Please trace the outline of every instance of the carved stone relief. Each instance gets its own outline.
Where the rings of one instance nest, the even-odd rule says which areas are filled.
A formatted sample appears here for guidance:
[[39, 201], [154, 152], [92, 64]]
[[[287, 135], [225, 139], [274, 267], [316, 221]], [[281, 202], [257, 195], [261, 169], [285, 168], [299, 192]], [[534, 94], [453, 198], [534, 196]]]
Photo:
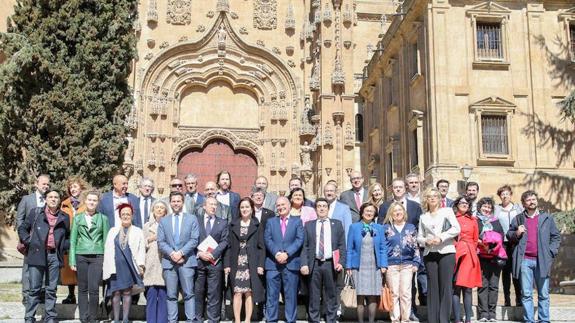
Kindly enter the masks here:
[[171, 24], [178, 25], [183, 25], [191, 23], [191, 0], [168, 0], [167, 18], [167, 22]]
[[324, 128], [323, 135], [323, 144], [326, 146], [333, 146], [333, 139], [334, 141], [333, 132], [332, 126], [330, 122], [331, 121], [327, 121]]
[[296, 21], [295, 20], [294, 11], [292, 3], [290, 2], [288, 6], [285, 23], [285, 29], [287, 30], [291, 30], [291, 31], [295, 30]]
[[348, 123], [347, 121], [345, 129], [344, 144], [347, 147], [354, 147], [355, 142], [355, 138], [353, 130], [351, 125], [349, 121]]
[[254, 5], [253, 22], [254, 28], [265, 30], [271, 30], [277, 28], [277, 0], [254, 0]]
[[156, 0], [149, 0], [148, 7], [147, 15], [147, 19], [148, 23], [157, 23], [158, 21], [158, 17], [157, 4]]

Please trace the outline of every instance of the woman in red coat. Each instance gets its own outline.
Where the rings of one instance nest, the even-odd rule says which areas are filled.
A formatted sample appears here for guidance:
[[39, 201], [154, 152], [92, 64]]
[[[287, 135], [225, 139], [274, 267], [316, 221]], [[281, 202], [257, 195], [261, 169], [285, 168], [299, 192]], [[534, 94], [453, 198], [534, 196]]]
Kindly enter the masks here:
[[469, 201], [463, 195], [454, 201], [454, 206], [457, 219], [461, 228], [461, 231], [456, 243], [456, 263], [454, 279], [453, 311], [456, 322], [462, 322], [461, 318], [460, 303], [460, 295], [463, 294], [463, 300], [465, 312], [465, 322], [471, 322], [472, 306], [472, 288], [482, 286], [482, 280], [480, 263], [477, 254], [477, 248], [479, 236], [477, 221], [472, 214]]

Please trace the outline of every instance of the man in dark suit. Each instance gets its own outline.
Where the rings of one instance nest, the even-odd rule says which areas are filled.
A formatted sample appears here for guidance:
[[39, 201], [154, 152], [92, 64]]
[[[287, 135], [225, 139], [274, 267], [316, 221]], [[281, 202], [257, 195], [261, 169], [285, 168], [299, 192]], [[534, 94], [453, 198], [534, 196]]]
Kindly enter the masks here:
[[238, 205], [241, 198], [239, 194], [235, 192], [231, 191], [232, 187], [232, 183], [231, 174], [227, 171], [222, 171], [218, 173], [216, 182], [218, 189], [216, 197], [218, 201], [225, 205], [230, 207], [231, 211], [232, 218], [235, 218], [239, 216], [239, 210]]
[[[35, 185], [35, 190], [34, 192], [23, 197], [19, 203], [17, 208], [16, 223], [16, 229], [17, 231], [32, 211], [39, 207], [44, 207], [45, 203], [45, 195], [50, 186], [50, 179], [49, 175], [42, 174], [37, 177]], [[28, 265], [26, 260], [27, 256], [24, 256], [24, 260], [22, 268], [22, 286], [23, 304], [26, 305], [30, 287], [29, 280], [29, 274]]]
[[[216, 198], [217, 192], [217, 187], [216, 183], [212, 181], [205, 182], [204, 194], [201, 199], [202, 204], [195, 203], [197, 204], [193, 213], [199, 216], [203, 216], [205, 212], [204, 204], [206, 198], [211, 197]], [[222, 219], [226, 219], [230, 223], [232, 219], [232, 213], [230, 207], [218, 201], [217, 200], [216, 216]]]
[[140, 181], [138, 188], [140, 192], [139, 204], [139, 208], [142, 226], [149, 221], [150, 214], [152, 214], [151, 210], [151, 206], [152, 206], [156, 199], [152, 195], [155, 187], [152, 179], [148, 177], [143, 177]]
[[271, 210], [275, 212], [275, 204], [278, 196], [274, 193], [268, 191], [268, 181], [266, 177], [264, 176], [258, 176], [255, 181], [254, 186], [263, 190], [264, 194], [264, 202], [263, 204], [265, 208]]
[[196, 315], [195, 322], [204, 322], [204, 309], [207, 309], [207, 318], [209, 323], [220, 322], [223, 284], [223, 263], [222, 259], [225, 251], [228, 246], [228, 232], [229, 232], [227, 220], [216, 216], [217, 200], [213, 197], [206, 197], [203, 207], [205, 211], [202, 215], [198, 216], [198, 221], [200, 230], [199, 240], [201, 245], [204, 240], [210, 236], [217, 242], [217, 248], [201, 251], [198, 247], [198, 266], [196, 271], [195, 284], [196, 308]]
[[441, 195], [441, 201], [440, 206], [443, 207], [449, 207], [449, 208], [453, 207], [453, 204], [454, 200], [448, 198], [447, 195], [449, 191], [449, 188], [450, 184], [448, 180], [444, 179], [441, 179], [437, 181], [436, 186], [439, 191]]
[[[379, 209], [377, 222], [382, 225], [388, 210], [392, 202], [396, 201], [401, 203], [406, 208], [408, 216], [408, 222], [414, 224], [417, 229], [422, 211], [421, 206], [416, 202], [406, 198], [406, 182], [401, 178], [397, 178], [392, 181], [392, 188], [393, 200], [384, 202]], [[417, 284], [412, 283], [412, 313], [409, 318], [411, 321], [418, 322], [419, 320], [416, 314], [415, 300], [416, 298], [416, 285], [419, 292], [419, 301], [420, 305], [426, 305], [427, 289], [427, 274], [425, 270], [425, 266], [421, 264], [418, 269], [417, 276]], [[416, 276], [414, 273], [414, 283]]]
[[28, 249], [26, 260], [29, 270], [29, 279], [30, 287], [26, 305], [25, 322], [33, 322], [42, 294], [42, 285], [47, 279], [45, 291], [45, 322], [55, 322], [57, 317], [56, 306], [56, 295], [60, 269], [64, 264], [63, 260], [64, 252], [69, 249], [70, 222], [68, 217], [60, 208], [60, 196], [58, 191], [48, 189], [46, 193], [46, 206], [32, 209], [18, 230], [20, 241], [26, 245]]
[[[304, 189], [303, 188], [303, 183], [300, 177], [292, 177], [288, 183], [289, 191], [290, 193], [293, 189], [298, 188]], [[315, 206], [314, 201], [307, 198], [305, 198], [304, 202], [304, 206], [313, 207]]]
[[201, 193], [197, 192], [198, 179], [197, 175], [189, 173], [184, 179], [185, 186], [187, 191], [185, 195], [184, 206], [185, 210], [188, 210], [191, 214], [195, 210], [198, 205], [200, 207], [204, 205], [204, 197]]
[[360, 171], [352, 171], [350, 175], [350, 180], [352, 187], [351, 189], [343, 192], [340, 196], [339, 200], [349, 206], [350, 208], [353, 223], [358, 222], [360, 218], [359, 214], [359, 210], [362, 204], [366, 202], [369, 198], [368, 194], [368, 190], [363, 186], [364, 179]]
[[317, 219], [306, 223], [305, 228], [304, 242], [301, 255], [301, 274], [310, 276], [309, 299], [309, 322], [320, 322], [320, 307], [321, 299], [323, 299], [326, 309], [326, 322], [336, 322], [338, 306], [337, 297], [337, 273], [342, 271], [345, 263], [346, 251], [346, 247], [343, 227], [340, 221], [328, 218], [329, 208], [329, 203], [325, 198], [320, 198], [315, 201], [315, 207], [317, 215]]
[[196, 249], [199, 239], [199, 225], [196, 216], [182, 212], [184, 200], [181, 192], [170, 192], [170, 205], [173, 213], [163, 217], [160, 221], [157, 234], [158, 248], [162, 257], [161, 262], [163, 271], [163, 275], [166, 285], [168, 316], [168, 322], [173, 323], [178, 322], [178, 293], [181, 289], [184, 300], [184, 306], [186, 318], [186, 322], [192, 322], [195, 317], [194, 280], [194, 273], [198, 263], [196, 255]]
[[275, 213], [271, 210], [264, 207], [264, 201], [266, 194], [265, 190], [257, 187], [252, 188], [251, 198], [254, 203], [255, 213], [254, 215], [258, 220], [263, 228], [265, 228], [268, 219], [275, 217]]
[[279, 299], [280, 292], [283, 291], [284, 298], [286, 322], [295, 323], [297, 316], [297, 299], [299, 279], [299, 271], [301, 266], [300, 259], [300, 255], [304, 237], [304, 232], [301, 220], [297, 217], [290, 217], [290, 211], [291, 209], [289, 200], [285, 197], [281, 196], [276, 200], [276, 208], [279, 215], [280, 216], [268, 219], [266, 226], [264, 235], [265, 237], [264, 241], [266, 249], [266, 258], [265, 262], [267, 298], [266, 305], [266, 321], [274, 323], [278, 321]]
[[133, 220], [133, 224], [140, 228], [144, 227], [141, 218], [139, 205], [140, 201], [138, 197], [127, 192], [128, 186], [128, 180], [126, 176], [122, 175], [115, 175], [113, 179], [113, 189], [103, 194], [100, 203], [99, 203], [97, 212], [101, 213], [107, 216], [109, 221], [110, 227], [121, 226], [118, 210], [116, 209], [118, 205], [125, 203], [129, 203], [132, 207], [134, 211]]

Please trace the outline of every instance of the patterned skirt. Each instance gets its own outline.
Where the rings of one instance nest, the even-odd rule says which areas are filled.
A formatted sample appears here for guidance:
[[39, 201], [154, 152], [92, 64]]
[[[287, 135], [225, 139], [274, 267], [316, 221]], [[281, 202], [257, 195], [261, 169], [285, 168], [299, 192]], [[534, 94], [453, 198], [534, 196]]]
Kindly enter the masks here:
[[[238, 256], [238, 264], [236, 273], [234, 279], [234, 293], [242, 293], [251, 292], [251, 288], [249, 267], [247, 250], [246, 245], [246, 241], [242, 240], [240, 243], [240, 248]], [[248, 232], [248, 226], [240, 226], [240, 239], [246, 237]]]

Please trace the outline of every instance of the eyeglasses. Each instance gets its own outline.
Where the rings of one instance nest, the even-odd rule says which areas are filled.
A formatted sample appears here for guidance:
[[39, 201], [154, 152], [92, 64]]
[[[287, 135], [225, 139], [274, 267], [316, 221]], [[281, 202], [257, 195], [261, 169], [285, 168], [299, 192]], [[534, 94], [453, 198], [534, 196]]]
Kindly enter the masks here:
[[463, 205], [467, 206], [470, 204], [467, 202], [462, 202], [464, 201], [460, 202], [459, 201], [458, 205], [462, 205], [463, 207]]
[[183, 187], [183, 184], [171, 184], [171, 187]]

